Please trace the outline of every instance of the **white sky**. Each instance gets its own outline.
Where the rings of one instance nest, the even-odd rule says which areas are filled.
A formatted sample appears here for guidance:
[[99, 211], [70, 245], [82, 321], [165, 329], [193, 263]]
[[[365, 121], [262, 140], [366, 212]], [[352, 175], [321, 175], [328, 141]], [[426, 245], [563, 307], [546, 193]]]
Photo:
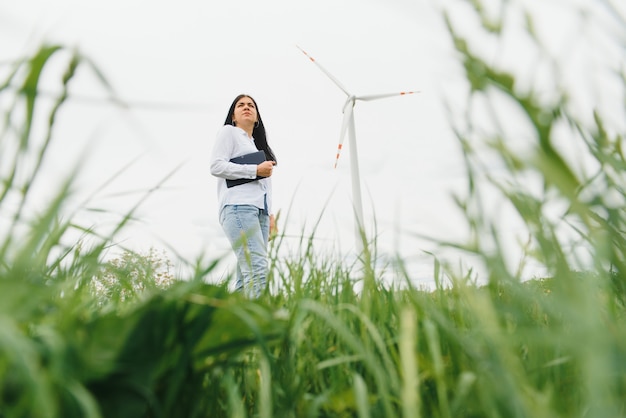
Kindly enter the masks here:
[[[356, 104], [355, 115], [366, 224], [377, 223], [379, 250], [412, 260], [417, 281], [428, 277], [433, 268], [422, 250], [432, 250], [434, 246], [413, 236], [417, 233], [456, 241], [465, 229], [450, 195], [464, 185], [462, 161], [443, 106], [444, 96], [460, 111], [466, 100], [466, 85], [439, 11], [428, 1], [391, 0], [241, 1], [234, 2], [138, 0], [22, 0], [0, 6], [0, 62], [10, 61], [33, 51], [44, 40], [78, 47], [82, 53], [95, 61], [121, 98], [135, 104], [160, 103], [177, 106], [159, 109], [134, 106], [129, 112], [103, 102], [71, 101], [65, 106], [57, 128], [54, 146], [46, 167], [50, 181], [62, 179], [78, 159], [84, 162], [77, 183], [77, 200], [95, 192], [89, 206], [122, 213], [179, 165], [180, 169], [139, 208], [139, 221], [119, 237], [123, 244], [138, 250], [171, 247], [186, 259], [230, 257], [228, 244], [217, 221], [215, 182], [208, 170], [211, 145], [233, 98], [241, 92], [255, 97], [279, 163], [274, 175], [275, 210], [281, 210], [281, 230], [294, 237], [310, 234], [319, 216], [323, 217], [315, 236], [321, 249], [335, 248], [348, 254], [354, 249], [349, 157], [351, 150], [346, 139], [338, 169], [333, 169], [345, 95], [295, 47], [300, 45], [356, 95], [421, 90], [421, 94]], [[593, 48], [596, 34], [579, 34], [577, 17], [562, 14], [577, 2], [517, 2], [530, 4], [549, 45], [565, 60], [579, 60], [586, 55], [566, 51], [576, 33]], [[513, 35], [513, 49], [495, 51], [493, 55], [515, 67], [519, 61], [532, 70], [533, 50]], [[463, 1], [442, 1], [439, 7], [445, 7], [468, 36], [476, 38], [474, 16]], [[71, 91], [81, 97], [102, 98], [107, 95], [85, 67], [74, 82]], [[82, 212], [79, 218], [100, 228], [117, 220], [105, 214]], [[101, 187], [117, 172], [134, 160], [138, 160], [113, 181]], [[51, 87], [59, 74], [48, 74]], [[581, 101], [605, 99], [583, 97]]]

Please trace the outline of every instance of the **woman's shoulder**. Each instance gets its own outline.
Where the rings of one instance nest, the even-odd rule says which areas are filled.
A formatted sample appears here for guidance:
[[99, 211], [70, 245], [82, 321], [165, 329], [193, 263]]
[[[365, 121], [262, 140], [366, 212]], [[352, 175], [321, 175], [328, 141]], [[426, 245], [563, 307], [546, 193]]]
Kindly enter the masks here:
[[218, 133], [227, 132], [234, 132], [235, 129], [237, 129], [233, 126], [229, 124], [227, 124], [220, 126], [218, 129]]
[[218, 135], [239, 135], [244, 134], [246, 133], [242, 129], [235, 126], [229, 124], [225, 124], [218, 129]]

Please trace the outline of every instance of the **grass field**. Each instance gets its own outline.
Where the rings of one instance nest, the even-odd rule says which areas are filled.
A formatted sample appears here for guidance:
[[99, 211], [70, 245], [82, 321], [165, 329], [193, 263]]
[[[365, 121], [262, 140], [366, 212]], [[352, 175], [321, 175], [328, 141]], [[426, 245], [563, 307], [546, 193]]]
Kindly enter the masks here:
[[[55, 127], [55, 119], [67, 98], [68, 86], [78, 67], [91, 65], [83, 55], [58, 46], [45, 46], [16, 65], [0, 88], [3, 118], [0, 142], [0, 382], [0, 418], [142, 417], [441, 417], [530, 417], [626, 417], [626, 241], [624, 132], [611, 134], [599, 112], [590, 126], [579, 122], [568, 110], [566, 91], [549, 103], [530, 92], [517, 92], [513, 75], [489, 65], [473, 52], [450, 25], [450, 33], [466, 70], [473, 95], [487, 101], [495, 93], [517, 107], [535, 136], [529, 154], [520, 155], [511, 149], [501, 131], [484, 137], [477, 148], [476, 131], [454, 127], [466, 160], [467, 193], [456, 200], [472, 235], [467, 242], [443, 242], [481, 260], [487, 271], [483, 286], [476, 285], [471, 272], [460, 273], [433, 256], [434, 291], [414, 288], [399, 259], [392, 272], [394, 285], [382, 280], [375, 266], [376, 242], [369, 242], [358, 269], [321, 254], [312, 237], [303, 237], [298, 253], [280, 258], [281, 235], [272, 242], [271, 291], [254, 301], [230, 292], [226, 285], [208, 285], [201, 279], [216, 266], [217, 259], [198, 266], [190, 278], [174, 277], [160, 253], [137, 254], [127, 252], [112, 261], [104, 256], [134, 213], [132, 208], [106, 237], [76, 223], [63, 207], [73, 184], [69, 178], [45, 208], [33, 215], [25, 211]], [[549, 276], [525, 281], [507, 267], [497, 225], [484, 215], [481, 185], [486, 183], [508, 201], [528, 229], [527, 258], [549, 270]], [[48, 62], [62, 52], [68, 71], [59, 82], [59, 95], [41, 108], [37, 89]], [[553, 137], [555, 129], [564, 129], [585, 151], [591, 170], [582, 170], [561, 152]], [[484, 148], [497, 155], [507, 174], [491, 179], [480, 162]], [[45, 132], [34, 134], [35, 119], [47, 121]], [[564, 227], [575, 237], [575, 247], [561, 238]], [[539, 181], [540, 189], [527, 187], [531, 178]]]

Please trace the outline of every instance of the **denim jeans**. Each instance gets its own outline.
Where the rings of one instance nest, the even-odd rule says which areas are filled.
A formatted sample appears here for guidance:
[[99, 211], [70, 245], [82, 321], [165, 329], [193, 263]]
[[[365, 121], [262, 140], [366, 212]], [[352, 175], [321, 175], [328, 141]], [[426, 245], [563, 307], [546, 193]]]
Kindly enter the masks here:
[[237, 268], [236, 291], [243, 291], [246, 296], [256, 298], [260, 296], [266, 285], [266, 278], [269, 270], [268, 261], [269, 216], [266, 211], [251, 205], [226, 205], [220, 213], [220, 223], [233, 249], [237, 259]]

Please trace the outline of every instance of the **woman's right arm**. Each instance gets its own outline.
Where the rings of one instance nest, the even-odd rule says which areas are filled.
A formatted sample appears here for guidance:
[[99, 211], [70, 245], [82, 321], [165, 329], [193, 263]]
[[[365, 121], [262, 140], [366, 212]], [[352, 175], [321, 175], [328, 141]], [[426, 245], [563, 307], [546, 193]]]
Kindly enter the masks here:
[[228, 179], [234, 179], [247, 178], [251, 179], [256, 178], [256, 165], [244, 165], [232, 163], [229, 160], [234, 157], [235, 145], [235, 139], [232, 135], [232, 127], [225, 125], [218, 132], [213, 148], [210, 165], [210, 170], [211, 174], [217, 177]]

